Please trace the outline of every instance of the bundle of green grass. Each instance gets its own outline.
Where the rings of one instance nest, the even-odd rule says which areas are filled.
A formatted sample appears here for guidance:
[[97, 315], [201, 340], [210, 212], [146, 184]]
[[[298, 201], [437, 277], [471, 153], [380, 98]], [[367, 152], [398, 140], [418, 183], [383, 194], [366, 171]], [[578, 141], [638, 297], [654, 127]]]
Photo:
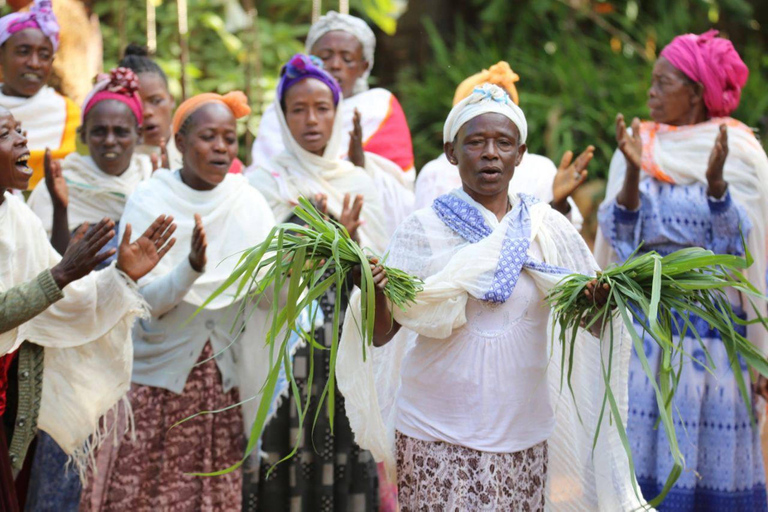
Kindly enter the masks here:
[[[662, 257], [654, 252], [628, 258], [624, 264], [611, 266], [597, 274], [598, 285], [608, 284], [610, 288], [608, 301], [601, 307], [586, 297], [584, 291], [593, 277], [576, 274], [565, 277], [548, 295], [547, 299], [553, 309], [554, 321], [559, 327], [558, 341], [563, 347], [563, 377], [570, 387], [570, 357], [577, 348], [573, 342], [576, 329], [601, 325], [611, 334], [609, 341], [613, 345], [612, 322], [621, 321], [630, 335], [641, 365], [654, 388], [659, 412], [659, 421], [665, 430], [674, 464], [660, 494], [648, 503], [656, 507], [664, 498], [682, 473], [684, 462], [674, 427], [674, 399], [684, 362], [689, 359], [711, 372], [716, 369], [706, 345], [690, 320], [689, 315], [699, 316], [720, 333], [729, 358], [729, 362], [744, 401], [750, 411], [750, 392], [741, 370], [740, 359], [764, 376], [768, 376], [768, 362], [752, 343], [739, 333], [735, 326], [759, 322], [768, 329], [768, 324], [755, 307], [755, 302], [766, 299], [743, 275], [742, 271], [752, 263], [750, 256], [719, 255], [701, 248], [687, 248]], [[748, 323], [734, 312], [726, 293], [727, 288], [735, 290], [747, 297], [757, 317]], [[600, 417], [608, 406], [614, 419], [620, 417], [610, 385], [610, 365], [604, 362], [601, 370], [607, 385]], [[658, 373], [654, 374], [649, 364], [642, 333], [648, 333], [661, 353]], [[706, 357], [703, 363], [684, 350], [682, 341], [687, 332], [696, 338]], [[618, 421], [614, 421], [628, 456], [633, 476], [632, 456], [624, 426]], [[673, 332], [682, 334], [675, 338]]]

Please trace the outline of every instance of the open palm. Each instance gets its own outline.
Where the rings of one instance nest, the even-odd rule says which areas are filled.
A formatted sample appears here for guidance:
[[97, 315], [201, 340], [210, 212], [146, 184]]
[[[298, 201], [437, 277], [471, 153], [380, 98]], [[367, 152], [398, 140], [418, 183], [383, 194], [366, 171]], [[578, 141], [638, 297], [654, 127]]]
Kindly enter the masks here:
[[138, 239], [131, 243], [131, 224], [126, 224], [125, 232], [118, 249], [118, 256], [117, 267], [128, 275], [132, 280], [137, 281], [151, 271], [175, 243], [176, 238], [170, 238], [176, 228], [172, 216], [160, 215]]

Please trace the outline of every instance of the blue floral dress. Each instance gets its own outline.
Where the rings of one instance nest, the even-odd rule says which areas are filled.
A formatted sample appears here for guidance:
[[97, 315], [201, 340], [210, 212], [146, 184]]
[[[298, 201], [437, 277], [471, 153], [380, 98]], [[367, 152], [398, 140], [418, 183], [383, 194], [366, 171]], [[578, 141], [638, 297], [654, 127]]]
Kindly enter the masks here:
[[[741, 397], [719, 333], [699, 317], [690, 317], [712, 357], [716, 370], [711, 374], [701, 365], [689, 359], [685, 362], [674, 404], [676, 432], [685, 463], [683, 474], [660, 507], [660, 511], [768, 511], [763, 462], [759, 432], [751, 423], [747, 408]], [[641, 206], [635, 211], [629, 211], [612, 200], [601, 204], [598, 216], [601, 229], [622, 261], [626, 260], [642, 241], [642, 252], [655, 251], [663, 255], [688, 247], [703, 247], [716, 253], [743, 254], [742, 235], [747, 236], [751, 225], [745, 211], [727, 193], [719, 200], [708, 197], [704, 183], [685, 186], [669, 184], [650, 178], [640, 183]], [[651, 499], [659, 494], [673, 464], [663, 427], [655, 428], [658, 412], [653, 389], [634, 351], [630, 364], [628, 432], [639, 484], [646, 499]], [[706, 360], [698, 342], [689, 332], [683, 341], [684, 349], [700, 362]], [[653, 371], [659, 367], [659, 352], [652, 337], [645, 335], [645, 350]], [[747, 382], [749, 378], [746, 366], [742, 364], [742, 371]], [[739, 302], [734, 302], [734, 311], [743, 311]]]

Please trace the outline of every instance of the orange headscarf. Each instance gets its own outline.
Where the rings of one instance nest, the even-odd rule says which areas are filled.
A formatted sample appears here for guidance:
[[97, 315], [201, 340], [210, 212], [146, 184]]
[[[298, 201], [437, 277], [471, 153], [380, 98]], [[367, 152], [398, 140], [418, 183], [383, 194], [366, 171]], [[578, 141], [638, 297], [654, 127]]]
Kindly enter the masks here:
[[453, 101], [454, 106], [462, 100], [470, 95], [476, 87], [486, 83], [490, 83], [503, 88], [508, 93], [515, 104], [519, 104], [519, 99], [517, 90], [515, 84], [520, 78], [511, 68], [506, 61], [501, 61], [487, 69], [467, 78], [457, 87]]
[[177, 109], [174, 115], [172, 123], [173, 133], [177, 133], [184, 122], [188, 119], [190, 115], [203, 106], [209, 103], [219, 103], [228, 107], [231, 111], [236, 119], [242, 118], [251, 112], [247, 99], [244, 93], [240, 91], [233, 91], [223, 95], [212, 93], [202, 93], [188, 99], [181, 104]]

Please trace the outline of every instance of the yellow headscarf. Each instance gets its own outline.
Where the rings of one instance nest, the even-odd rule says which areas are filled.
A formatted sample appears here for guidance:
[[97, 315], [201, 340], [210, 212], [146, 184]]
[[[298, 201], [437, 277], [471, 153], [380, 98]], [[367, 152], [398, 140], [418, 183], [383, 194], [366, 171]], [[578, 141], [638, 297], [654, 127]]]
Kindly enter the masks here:
[[514, 84], [521, 78], [514, 72], [506, 61], [501, 61], [487, 69], [469, 77], [459, 84], [456, 90], [453, 102], [454, 106], [462, 100], [470, 95], [476, 87], [485, 83], [490, 83], [503, 88], [508, 93], [515, 104], [519, 104], [519, 99], [517, 90]]

